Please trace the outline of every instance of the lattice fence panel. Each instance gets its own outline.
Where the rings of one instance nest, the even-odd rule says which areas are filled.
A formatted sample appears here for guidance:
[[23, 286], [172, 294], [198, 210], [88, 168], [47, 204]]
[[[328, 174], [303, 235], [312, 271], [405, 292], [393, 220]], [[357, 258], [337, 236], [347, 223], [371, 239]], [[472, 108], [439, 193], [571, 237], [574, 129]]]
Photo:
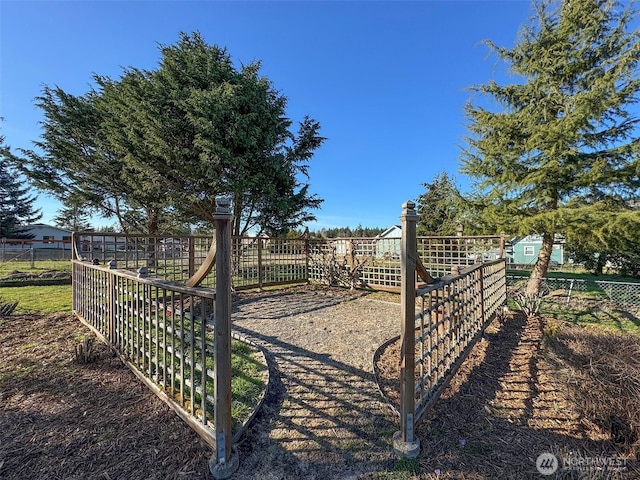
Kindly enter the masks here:
[[505, 264], [504, 260], [500, 260], [467, 268], [458, 275], [445, 276], [442, 281], [419, 291], [416, 319], [416, 362], [415, 366], [418, 379], [415, 386], [415, 408], [417, 421], [439, 396], [442, 390], [477, 339], [486, 324], [498, 315], [506, 301]]

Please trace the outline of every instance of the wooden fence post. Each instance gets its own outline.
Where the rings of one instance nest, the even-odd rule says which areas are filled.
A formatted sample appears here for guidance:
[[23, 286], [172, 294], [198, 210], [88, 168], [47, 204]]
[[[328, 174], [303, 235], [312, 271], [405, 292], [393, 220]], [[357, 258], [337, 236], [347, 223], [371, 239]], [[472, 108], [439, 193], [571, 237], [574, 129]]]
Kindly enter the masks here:
[[190, 279], [194, 275], [196, 270], [195, 267], [195, 239], [193, 235], [190, 235], [188, 239], [188, 278]]
[[259, 291], [263, 291], [263, 263], [262, 259], [263, 255], [263, 242], [262, 238], [258, 237], [257, 240], [257, 258], [258, 280], [258, 287]]
[[416, 244], [416, 225], [418, 218], [415, 208], [415, 202], [407, 201], [403, 206], [403, 211], [400, 219], [402, 223], [401, 254], [401, 314], [402, 318], [401, 337], [401, 345], [400, 430], [393, 435], [393, 447], [396, 454], [400, 457], [417, 458], [420, 448], [420, 440], [414, 435], [415, 417], [415, 308], [416, 270], [417, 249]]
[[216, 238], [216, 287], [214, 341], [214, 352], [215, 412], [214, 417], [216, 441], [216, 453], [209, 461], [209, 470], [215, 479], [227, 479], [238, 469], [239, 463], [238, 453], [232, 450], [231, 389], [231, 309], [232, 305], [231, 292], [231, 255], [232, 251], [231, 238], [231, 221], [233, 217], [230, 207], [230, 199], [226, 197], [216, 197], [216, 211], [214, 215]]
[[111, 345], [113, 346], [117, 344], [117, 336], [116, 332], [117, 320], [116, 316], [117, 298], [117, 293], [116, 289], [117, 281], [112, 271], [106, 271], [107, 279], [107, 287], [108, 303], [107, 307], [108, 311], [108, 315], [109, 329], [107, 337]]
[[310, 282], [310, 274], [311, 252], [310, 237], [309, 232], [307, 227], [305, 231], [304, 238], [305, 263], [306, 279], [308, 285]]

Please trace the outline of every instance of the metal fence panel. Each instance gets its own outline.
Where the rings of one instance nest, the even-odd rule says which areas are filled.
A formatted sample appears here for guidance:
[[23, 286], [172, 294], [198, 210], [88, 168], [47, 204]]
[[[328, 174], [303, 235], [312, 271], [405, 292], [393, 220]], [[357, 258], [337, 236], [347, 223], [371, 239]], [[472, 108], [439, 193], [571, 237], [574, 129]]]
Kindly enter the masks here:
[[[619, 282], [565, 278], [546, 277], [542, 280], [550, 290], [567, 290], [568, 299], [573, 292], [591, 292], [603, 298], [606, 298], [623, 307], [640, 307], [640, 283], [624, 282]], [[516, 275], [506, 275], [507, 285], [512, 286], [520, 282], [526, 282], [528, 277]]]
[[599, 286], [609, 299], [625, 307], [640, 307], [640, 283], [611, 282], [607, 281], [596, 281], [595, 283]]

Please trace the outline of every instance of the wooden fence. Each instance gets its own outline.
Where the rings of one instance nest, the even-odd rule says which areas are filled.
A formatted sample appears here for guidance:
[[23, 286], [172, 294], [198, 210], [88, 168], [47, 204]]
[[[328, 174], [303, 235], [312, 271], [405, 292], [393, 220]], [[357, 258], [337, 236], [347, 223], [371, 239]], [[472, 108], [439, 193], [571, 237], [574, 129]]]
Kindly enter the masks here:
[[401, 372], [400, 431], [394, 435], [394, 448], [398, 455], [416, 458], [419, 452], [419, 441], [414, 434], [414, 426], [437, 399], [468, 354], [488, 323], [500, 314], [506, 301], [506, 264], [503, 258], [491, 260], [466, 267], [454, 267], [452, 273], [438, 279], [431, 284], [416, 289], [416, 263], [419, 257], [416, 247], [415, 225], [418, 218], [412, 202], [406, 202], [402, 215], [403, 227], [401, 264], [402, 262], [402, 295]]
[[73, 308], [78, 317], [114, 348], [134, 372], [217, 450], [209, 467], [215, 478], [223, 478], [237, 467], [238, 458], [231, 453], [232, 440], [230, 402], [231, 361], [230, 352], [231, 290], [310, 281], [400, 291], [402, 308], [401, 407], [401, 430], [394, 435], [394, 447], [400, 455], [416, 456], [420, 445], [413, 432], [415, 424], [438, 397], [486, 326], [500, 311], [506, 300], [504, 241], [503, 237], [415, 237], [417, 216], [412, 201], [404, 204], [402, 238], [286, 239], [231, 237], [228, 204], [221, 202], [216, 218], [215, 238], [81, 233], [74, 236], [73, 283]]
[[[74, 313], [102, 339], [111, 346], [138, 377], [173, 409], [216, 450], [208, 466], [214, 478], [228, 478], [238, 467], [238, 454], [232, 450], [233, 437], [231, 413], [231, 245], [229, 204], [225, 199], [216, 199], [218, 209], [214, 216], [216, 223], [216, 289], [180, 286], [160, 279], [147, 277], [147, 267], [167, 268], [165, 248], [170, 242], [163, 242], [156, 237], [148, 237], [138, 242], [138, 237], [111, 235], [112, 243], [103, 241], [98, 252], [114, 256], [107, 266], [101, 265], [99, 257], [81, 258], [76, 255], [96, 251], [81, 248], [85, 235], [78, 236], [72, 264]], [[187, 260], [192, 259], [194, 250], [188, 250]], [[180, 261], [175, 265], [183, 267], [181, 250]], [[190, 246], [198, 245], [189, 238]], [[115, 268], [118, 263], [126, 269]]]
[[114, 270], [73, 259], [73, 307], [75, 314], [120, 354], [123, 359], [145, 383], [172, 405], [176, 411], [210, 443], [215, 446], [215, 436], [212, 430], [214, 409], [212, 360], [213, 342], [211, 331], [214, 320], [215, 290], [200, 288], [189, 288], [165, 284], [155, 279], [137, 278], [134, 272], [123, 270]]
[[[316, 282], [334, 286], [343, 286], [394, 291], [400, 291], [401, 283], [400, 238], [340, 238], [334, 239], [292, 238], [233, 237], [231, 249], [232, 284], [238, 290], [299, 283]], [[104, 264], [114, 259], [118, 267], [127, 270], [147, 269], [150, 276], [176, 282], [188, 283], [202, 266], [210, 262], [215, 250], [211, 237], [197, 236], [158, 236], [82, 233], [73, 236], [79, 257]], [[471, 265], [502, 257], [504, 253], [504, 239], [499, 236], [476, 237], [417, 237], [417, 251], [423, 267], [433, 276], [448, 274], [453, 266]], [[216, 286], [216, 276], [206, 273], [194, 283], [212, 288]]]

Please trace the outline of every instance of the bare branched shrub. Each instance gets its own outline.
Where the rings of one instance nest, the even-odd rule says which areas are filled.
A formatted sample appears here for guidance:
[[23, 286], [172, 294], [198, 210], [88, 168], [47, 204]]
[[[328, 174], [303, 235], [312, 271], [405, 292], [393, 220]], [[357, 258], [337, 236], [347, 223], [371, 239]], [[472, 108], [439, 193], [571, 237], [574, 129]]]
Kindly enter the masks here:
[[361, 277], [362, 269], [372, 261], [372, 256], [359, 256], [355, 254], [356, 249], [354, 240], [350, 240], [350, 246], [349, 253], [345, 255], [338, 255], [335, 244], [328, 244], [325, 248], [317, 250], [311, 257], [311, 261], [316, 270], [320, 272], [322, 280], [329, 286], [346, 286], [352, 289], [362, 286]]

